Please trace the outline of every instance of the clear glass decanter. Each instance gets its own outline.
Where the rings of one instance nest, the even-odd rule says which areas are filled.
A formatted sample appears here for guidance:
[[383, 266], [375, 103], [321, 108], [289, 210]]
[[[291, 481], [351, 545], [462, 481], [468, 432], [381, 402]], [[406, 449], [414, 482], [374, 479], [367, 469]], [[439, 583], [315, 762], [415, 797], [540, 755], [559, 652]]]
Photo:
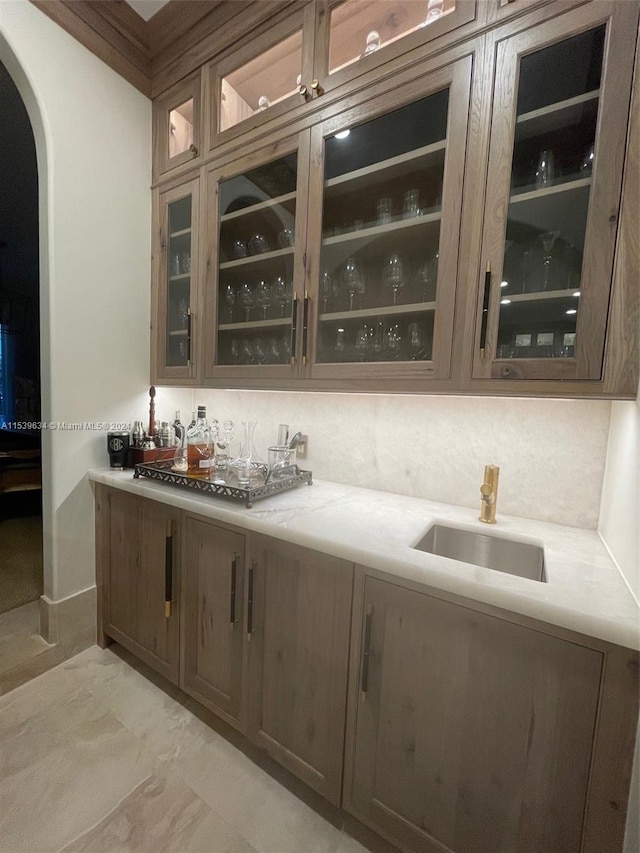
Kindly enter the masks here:
[[241, 488], [254, 488], [264, 485], [267, 473], [267, 465], [257, 454], [254, 444], [254, 434], [257, 422], [253, 421], [242, 422], [243, 438], [239, 455], [232, 461], [231, 467]]

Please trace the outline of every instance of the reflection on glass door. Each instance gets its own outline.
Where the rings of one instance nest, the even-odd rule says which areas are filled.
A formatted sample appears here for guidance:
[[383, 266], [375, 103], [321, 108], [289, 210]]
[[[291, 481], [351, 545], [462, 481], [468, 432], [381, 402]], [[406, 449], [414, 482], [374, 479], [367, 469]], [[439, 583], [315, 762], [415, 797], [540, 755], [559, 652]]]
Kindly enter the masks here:
[[293, 281], [297, 172], [297, 154], [294, 153], [220, 183], [218, 195], [220, 225], [216, 364], [221, 365], [286, 365], [291, 363], [294, 332], [292, 323]]
[[191, 286], [192, 266], [192, 196], [188, 195], [168, 205], [167, 289], [167, 318], [165, 351], [167, 367], [187, 367], [191, 360], [191, 302], [192, 290]]
[[497, 358], [567, 358], [575, 355], [577, 320], [580, 305], [582, 265], [592, 178], [595, 167], [595, 146], [605, 34], [605, 27], [601, 26], [526, 56], [520, 62], [517, 112], [501, 289]]
[[442, 196], [450, 89], [444, 89], [417, 102], [330, 137], [325, 141], [325, 172], [316, 354], [317, 363], [427, 361], [433, 359], [433, 339], [440, 251]]

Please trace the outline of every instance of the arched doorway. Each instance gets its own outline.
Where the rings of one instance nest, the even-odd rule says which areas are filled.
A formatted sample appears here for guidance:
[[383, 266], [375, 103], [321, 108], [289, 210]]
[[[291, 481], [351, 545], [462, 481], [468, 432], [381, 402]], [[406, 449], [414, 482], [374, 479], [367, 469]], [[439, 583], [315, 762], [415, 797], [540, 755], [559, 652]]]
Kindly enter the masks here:
[[33, 94], [23, 74], [15, 74], [17, 63], [6, 45], [0, 37], [0, 102], [3, 118], [0, 128], [0, 304], [0, 615], [29, 606], [31, 614], [25, 624], [37, 625], [38, 600], [44, 589], [42, 478], [41, 386], [40, 285], [41, 219], [39, 213], [38, 162], [44, 162], [43, 151], [37, 149], [34, 121], [41, 122]]

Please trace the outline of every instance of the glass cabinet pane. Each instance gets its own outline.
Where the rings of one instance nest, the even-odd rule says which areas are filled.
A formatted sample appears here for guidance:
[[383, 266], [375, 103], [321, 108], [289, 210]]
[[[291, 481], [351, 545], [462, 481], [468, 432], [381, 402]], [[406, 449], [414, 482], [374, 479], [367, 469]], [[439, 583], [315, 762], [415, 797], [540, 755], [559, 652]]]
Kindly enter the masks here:
[[190, 324], [192, 253], [192, 197], [190, 195], [168, 204], [167, 292], [166, 366], [187, 366], [190, 360], [191, 334]]
[[297, 92], [301, 77], [302, 59], [302, 30], [295, 33], [228, 74], [222, 77], [220, 106], [219, 129], [223, 131], [250, 117], [267, 109]]
[[363, 57], [437, 20], [455, 10], [455, 0], [390, 0], [382, 3], [377, 0], [346, 0], [331, 11], [330, 26], [329, 73], [333, 73], [359, 60]]
[[322, 247], [318, 299], [317, 363], [431, 360], [438, 277], [441, 211], [449, 90], [444, 90], [325, 140], [325, 161]]
[[600, 99], [600, 87], [606, 27], [602, 26], [525, 56], [520, 63], [517, 111], [501, 290], [497, 358], [558, 358], [574, 356], [578, 313], [580, 309], [580, 284], [594, 160], [594, 144]]
[[216, 363], [222, 365], [291, 364], [293, 276], [297, 175], [297, 153], [287, 156], [219, 183], [219, 250], [220, 254], [217, 302], [218, 329]]
[[190, 149], [194, 141], [194, 98], [190, 99], [169, 111], [169, 157], [172, 158]]

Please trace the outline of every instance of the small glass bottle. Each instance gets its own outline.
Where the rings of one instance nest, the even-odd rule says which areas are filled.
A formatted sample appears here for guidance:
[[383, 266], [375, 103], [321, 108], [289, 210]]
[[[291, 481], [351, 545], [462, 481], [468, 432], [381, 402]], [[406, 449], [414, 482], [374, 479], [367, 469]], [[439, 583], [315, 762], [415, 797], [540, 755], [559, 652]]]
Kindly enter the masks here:
[[185, 444], [186, 430], [180, 419], [180, 410], [176, 410], [174, 419], [173, 426], [175, 433], [176, 445], [182, 448]]
[[208, 476], [210, 471], [211, 451], [211, 432], [206, 420], [206, 407], [198, 406], [197, 417], [194, 426], [188, 430], [186, 435], [187, 447], [187, 457], [188, 475], [193, 476]]

